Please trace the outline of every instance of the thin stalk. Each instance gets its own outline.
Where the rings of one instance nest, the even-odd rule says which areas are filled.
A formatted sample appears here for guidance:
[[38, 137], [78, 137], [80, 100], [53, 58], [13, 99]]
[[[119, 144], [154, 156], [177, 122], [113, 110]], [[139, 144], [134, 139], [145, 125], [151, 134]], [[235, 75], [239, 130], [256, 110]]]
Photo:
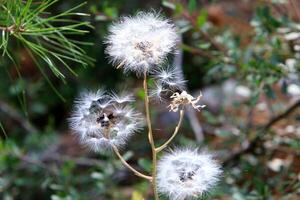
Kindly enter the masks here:
[[143, 86], [145, 94], [145, 100], [144, 98], [145, 104], [146, 117], [148, 129], [148, 136], [149, 142], [151, 146], [152, 154], [152, 184], [153, 192], [155, 200], [159, 200], [157, 190], [156, 176], [157, 170], [157, 156], [156, 152], [155, 147], [153, 136], [151, 121], [149, 107], [148, 87], [147, 84], [147, 73], [145, 70], [144, 75]]
[[0, 26], [0, 30], [7, 32], [12, 32], [14, 30], [15, 26], [16, 25], [12, 25], [7, 27], [5, 26]]
[[135, 169], [129, 164], [126, 161], [119, 152], [117, 148], [113, 145], [112, 147], [115, 153], [123, 164], [125, 166], [135, 174], [135, 175], [148, 180], [151, 181], [152, 181], [152, 177], [150, 176], [148, 176], [140, 172], [139, 172]]
[[180, 110], [180, 115], [178, 123], [172, 135], [164, 144], [159, 147], [158, 147], [154, 150], [156, 150], [156, 153], [158, 153], [168, 146], [169, 143], [174, 139], [177, 134], [182, 123], [183, 118], [184, 114], [184, 110]]

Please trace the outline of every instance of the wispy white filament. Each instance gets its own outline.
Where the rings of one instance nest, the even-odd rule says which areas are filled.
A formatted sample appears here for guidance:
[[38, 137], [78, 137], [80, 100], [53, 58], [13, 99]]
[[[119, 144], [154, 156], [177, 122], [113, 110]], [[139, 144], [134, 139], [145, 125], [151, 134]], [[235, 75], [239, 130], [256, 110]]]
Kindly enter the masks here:
[[155, 82], [154, 87], [151, 87], [149, 93], [150, 97], [157, 99], [161, 101], [171, 101], [170, 97], [176, 92], [180, 92], [185, 89], [185, 86], [186, 80], [183, 79], [183, 76], [182, 72], [172, 67], [168, 67], [164, 68], [159, 68], [155, 69], [151, 75]]
[[153, 76], [156, 80], [158, 82], [164, 85], [166, 85], [166, 87], [182, 89], [185, 87], [186, 80], [183, 79], [183, 75], [182, 72], [173, 67], [169, 67], [165, 68], [159, 68], [154, 71]]
[[120, 21], [113, 24], [109, 30], [109, 35], [106, 41], [107, 45], [106, 51], [115, 66], [123, 68], [126, 71], [131, 71], [135, 72], [139, 75], [146, 71], [150, 71], [153, 67], [162, 63], [166, 58], [169, 53], [173, 51], [178, 41], [178, 38], [175, 27], [169, 20], [162, 18], [159, 14], [152, 12], [141, 12], [133, 17], [123, 17]]
[[172, 200], [183, 200], [189, 197], [199, 197], [203, 194], [207, 192], [215, 186], [219, 180], [222, 171], [220, 167], [217, 163], [213, 158], [212, 155], [205, 152], [200, 152], [197, 150], [193, 150], [186, 149], [182, 150], [176, 150], [168, 154], [164, 155], [158, 163], [157, 178], [158, 190], [161, 194], [165, 194]]
[[70, 119], [69, 119], [71, 127], [79, 138], [82, 144], [95, 151], [99, 151], [106, 148], [110, 148], [112, 144], [119, 148], [126, 143], [130, 136], [142, 127], [142, 121], [141, 114], [137, 113], [134, 109], [130, 107], [129, 103], [133, 101], [132, 97], [128, 95], [119, 96], [114, 93], [109, 93], [99, 90], [96, 92], [88, 92], [84, 93], [76, 100], [73, 113]]

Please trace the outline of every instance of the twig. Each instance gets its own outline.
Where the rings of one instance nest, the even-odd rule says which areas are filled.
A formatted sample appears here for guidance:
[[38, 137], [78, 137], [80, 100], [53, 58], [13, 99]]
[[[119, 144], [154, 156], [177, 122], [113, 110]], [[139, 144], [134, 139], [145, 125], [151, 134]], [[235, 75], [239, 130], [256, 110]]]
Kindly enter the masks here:
[[192, 17], [186, 12], [183, 12], [183, 16], [189, 21], [190, 21], [190, 22], [196, 30], [201, 33], [203, 37], [207, 40], [218, 50], [222, 52], [227, 56], [227, 49], [222, 45], [215, 41], [210, 35], [205, 32], [201, 30], [201, 28], [197, 26], [197, 24], [196, 20]]
[[0, 111], [4, 113], [7, 116], [11, 118], [16, 121], [16, 122], [20, 124], [20, 126], [28, 132], [30, 133], [34, 133], [38, 132], [38, 129], [32, 126], [29, 121], [20, 114], [15, 109], [5, 102], [1, 101], [0, 102]]
[[300, 13], [299, 8], [297, 4], [294, 0], [289, 0], [289, 2], [291, 6], [292, 9], [294, 10], [297, 20], [300, 20]]
[[[189, 120], [188, 120], [194, 133], [196, 139], [199, 143], [203, 141], [204, 140], [204, 136], [203, 129], [197, 117], [196, 112], [194, 109], [187, 109], [186, 112], [187, 116]], [[182, 62], [183, 58], [183, 53], [182, 49], [179, 49], [179, 52], [174, 56], [173, 65], [175, 68], [175, 69], [179, 71], [182, 76], [183, 77], [178, 77], [184, 79], [183, 76]], [[196, 51], [201, 53], [197, 55], [204, 56], [205, 56], [211, 59], [214, 57], [209, 53], [207, 53], [200, 49], [195, 48]], [[182, 43], [182, 38], [180, 34], [179, 40], [180, 38], [180, 43]], [[184, 45], [186, 44], [181, 44], [183, 45], [182, 47], [184, 50]], [[186, 91], [189, 91], [187, 90], [189, 89], [185, 88]], [[194, 48], [192, 48], [192, 52], [194, 49]], [[190, 50], [185, 49], [188, 51]], [[190, 46], [185, 46], [188, 47]]]
[[55, 153], [48, 156], [40, 156], [37, 158], [32, 158], [31, 156], [24, 154], [26, 155], [16, 155], [19, 159], [25, 163], [32, 164], [37, 166], [50, 172], [51, 174], [58, 175], [58, 172], [48, 164], [56, 163], [57, 164], [62, 164], [68, 161], [74, 162], [76, 166], [83, 167], [88, 167], [103, 166], [103, 162], [100, 161], [95, 159], [87, 158], [80, 158], [63, 155], [57, 154], [59, 153]]
[[113, 149], [115, 153], [123, 164], [129, 169], [136, 175], [142, 178], [146, 179], [150, 181], [152, 181], [152, 177], [150, 176], [148, 176], [139, 172], [132, 167], [132, 166], [127, 163], [119, 152], [117, 148], [114, 146], [112, 146]]
[[0, 30], [7, 32], [12, 32], [14, 30], [15, 26], [16, 25], [13, 25], [9, 26], [5, 27], [7, 26], [0, 26]]
[[6, 132], [0, 120], [0, 128], [2, 131], [4, 135], [5, 139], [9, 138], [8, 137]]
[[151, 121], [150, 115], [149, 104], [148, 90], [147, 81], [147, 72], [145, 69], [144, 76], [143, 85], [145, 96], [145, 107], [146, 115], [148, 130], [148, 136], [149, 142], [151, 146], [152, 156], [152, 182], [153, 192], [155, 200], [159, 200], [157, 190], [156, 176], [157, 170], [157, 158], [154, 141], [153, 136]]
[[214, 56], [209, 53], [202, 50], [198, 48], [192, 47], [185, 44], [181, 44], [181, 48], [186, 51], [191, 52], [189, 53], [197, 55], [208, 58], [209, 59], [214, 59]]
[[188, 109], [186, 113], [187, 113], [187, 116], [189, 120], [190, 125], [191, 123], [191, 128], [193, 129], [196, 141], [199, 143], [203, 142], [204, 138], [203, 124], [200, 123], [200, 121], [197, 116], [197, 111], [194, 109]]
[[263, 130], [267, 130], [268, 129], [276, 123], [287, 116], [294, 111], [294, 110], [300, 106], [300, 99], [297, 99], [295, 103], [291, 105], [288, 109], [283, 112], [270, 120], [263, 128]]
[[251, 140], [248, 145], [247, 145], [243, 148], [242, 148], [238, 151], [234, 153], [224, 160], [223, 164], [226, 165], [227, 165], [233, 161], [234, 160], [238, 160], [242, 154], [243, 155], [244, 153], [251, 152], [257, 145], [257, 144], [266, 131], [279, 121], [286, 117], [287, 116], [300, 106], [300, 100], [299, 98], [296, 102], [289, 107], [283, 112], [275, 117], [274, 116], [271, 120], [258, 130], [258, 132], [254, 139]]
[[[40, 160], [38, 159], [34, 159], [29, 156], [25, 155], [18, 155], [19, 159], [23, 162], [23, 166], [27, 166], [26, 167], [28, 166], [24, 165], [25, 163], [32, 165], [34, 165], [46, 170], [47, 171], [54, 175], [58, 175], [57, 171], [56, 171], [52, 168], [47, 165]], [[30, 168], [32, 167], [30, 166], [29, 166]]]
[[74, 162], [77, 166], [82, 167], [88, 167], [103, 166], [104, 163], [103, 162], [96, 159], [82, 157], [78, 157], [63, 155], [56, 153], [52, 153], [51, 155], [43, 156], [41, 157], [41, 161], [44, 163], [55, 162], [59, 164], [69, 161]]
[[156, 153], [158, 153], [168, 146], [169, 143], [174, 139], [178, 132], [181, 125], [184, 114], [184, 110], [180, 110], [180, 115], [178, 123], [172, 135], [164, 144], [159, 147], [158, 147], [154, 150], [156, 150]]
[[25, 32], [25, 30], [23, 26], [16, 27], [16, 25], [13, 25], [9, 26], [5, 27], [7, 26], [0, 26], [0, 30], [2, 30], [2, 31], [11, 33], [18, 32]]

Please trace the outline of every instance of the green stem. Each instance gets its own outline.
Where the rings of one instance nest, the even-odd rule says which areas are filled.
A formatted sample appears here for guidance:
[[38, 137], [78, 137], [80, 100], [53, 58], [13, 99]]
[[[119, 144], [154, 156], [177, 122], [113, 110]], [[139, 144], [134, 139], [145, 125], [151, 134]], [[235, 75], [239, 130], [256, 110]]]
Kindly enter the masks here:
[[155, 200], [159, 200], [157, 190], [156, 176], [157, 172], [157, 156], [156, 152], [155, 147], [153, 136], [151, 121], [149, 107], [148, 87], [147, 84], [147, 71], [145, 71], [144, 74], [143, 86], [145, 94], [145, 105], [146, 117], [148, 129], [148, 136], [149, 142], [151, 146], [152, 154], [152, 183], [153, 193]]
[[169, 143], [174, 139], [178, 132], [182, 122], [184, 114], [184, 110], [180, 110], [180, 115], [178, 123], [172, 135], [164, 144], [159, 147], [158, 147], [154, 150], [156, 150], [156, 153], [158, 153], [168, 146]]
[[148, 180], [151, 181], [152, 181], [152, 177], [150, 176], [148, 176], [139, 172], [132, 167], [132, 166], [127, 163], [119, 152], [117, 148], [114, 146], [112, 146], [113, 149], [115, 153], [123, 164], [125, 166], [132, 171], [135, 175]]

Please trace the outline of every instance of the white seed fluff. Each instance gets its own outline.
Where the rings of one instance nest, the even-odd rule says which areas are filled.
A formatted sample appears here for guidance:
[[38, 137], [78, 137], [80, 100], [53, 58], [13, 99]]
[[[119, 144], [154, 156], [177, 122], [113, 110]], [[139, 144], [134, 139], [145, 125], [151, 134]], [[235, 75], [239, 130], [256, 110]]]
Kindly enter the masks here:
[[129, 103], [133, 101], [132, 97], [128, 95], [119, 96], [114, 93], [109, 93], [99, 90], [96, 92], [87, 92], [81, 95], [75, 102], [74, 110], [70, 119], [70, 126], [74, 131], [80, 140], [82, 144], [94, 151], [98, 151], [109, 148], [113, 145], [118, 148], [125, 144], [132, 134], [138, 131], [143, 126], [143, 121], [140, 113], [137, 113], [134, 109], [130, 107]]
[[170, 199], [175, 200], [183, 200], [189, 197], [199, 197], [214, 187], [218, 182], [222, 172], [221, 168], [213, 158], [212, 155], [205, 152], [198, 152], [198, 150], [193, 150], [185, 149], [183, 150], [176, 150], [163, 156], [158, 162], [157, 177], [158, 191], [162, 194], [167, 195]]
[[186, 86], [186, 84], [185, 86], [186, 80], [184, 80], [182, 72], [172, 67], [168, 67], [164, 68], [160, 68], [156, 69], [151, 73], [151, 77], [152, 77], [155, 83], [149, 90], [149, 96], [154, 99], [162, 102], [163, 101], [170, 101], [171, 99], [170, 97], [176, 92], [180, 92], [184, 90]]
[[187, 80], [184, 80], [182, 72], [173, 67], [169, 67], [165, 68], [160, 68], [155, 70], [153, 74], [153, 78], [159, 83], [163, 85], [165, 85], [165, 87], [171, 88], [182, 89], [180, 90], [184, 89], [186, 81]]
[[135, 17], [123, 17], [120, 21], [113, 24], [109, 29], [109, 35], [105, 43], [107, 44], [106, 52], [115, 66], [123, 68], [126, 71], [131, 71], [136, 72], [137, 75], [143, 74], [145, 71], [149, 72], [153, 66], [159, 65], [166, 59], [167, 55], [173, 51], [178, 41], [178, 37], [175, 26], [167, 19], [163, 19], [160, 15], [153, 12], [139, 12]]

